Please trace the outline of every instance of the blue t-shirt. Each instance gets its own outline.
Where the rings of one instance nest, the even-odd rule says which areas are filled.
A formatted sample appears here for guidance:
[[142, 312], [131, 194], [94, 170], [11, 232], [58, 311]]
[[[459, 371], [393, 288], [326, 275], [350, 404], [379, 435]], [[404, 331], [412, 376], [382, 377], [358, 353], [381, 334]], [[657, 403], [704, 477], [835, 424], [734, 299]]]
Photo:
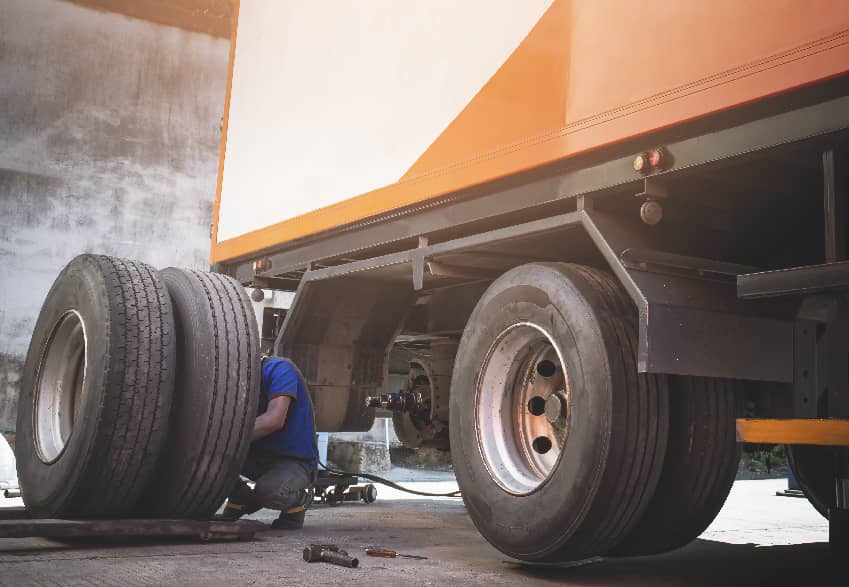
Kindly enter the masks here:
[[288, 360], [276, 357], [269, 357], [262, 362], [262, 377], [259, 415], [266, 410], [270, 399], [281, 396], [288, 396], [292, 398], [283, 429], [264, 438], [255, 441], [254, 445], [281, 455], [299, 459], [315, 466], [318, 460], [313, 413], [305, 384], [294, 367]]

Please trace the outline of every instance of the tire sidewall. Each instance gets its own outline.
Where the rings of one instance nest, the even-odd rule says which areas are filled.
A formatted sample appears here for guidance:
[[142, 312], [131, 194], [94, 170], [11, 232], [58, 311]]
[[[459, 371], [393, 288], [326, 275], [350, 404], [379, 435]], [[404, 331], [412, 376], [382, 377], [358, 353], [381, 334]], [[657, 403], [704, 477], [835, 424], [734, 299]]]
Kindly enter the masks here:
[[[71, 262], [58, 277], [45, 300], [32, 337], [23, 373], [16, 426], [17, 438], [17, 464], [23, 497], [29, 512], [35, 515], [47, 515], [65, 508], [75, 497], [75, 491], [92, 455], [107, 381], [110, 350], [108, 293], [103, 279], [96, 265], [85, 257], [79, 257]], [[83, 394], [72, 431], [61, 454], [49, 464], [41, 459], [37, 445], [35, 425], [37, 389], [41, 364], [53, 331], [61, 318], [69, 311], [76, 311], [83, 321], [86, 340], [86, 358]]]
[[[510, 556], [527, 559], [539, 559], [554, 551], [576, 531], [589, 510], [600, 483], [609, 448], [612, 399], [611, 390], [611, 369], [601, 330], [579, 282], [570, 280], [558, 269], [542, 264], [531, 264], [511, 270], [494, 282], [478, 303], [464, 330], [453, 373], [451, 397], [451, 444], [455, 470], [468, 511], [479, 530], [489, 541]], [[569, 434], [559, 461], [550, 477], [530, 494], [519, 496], [508, 493], [492, 480], [478, 446], [476, 426], [476, 385], [484, 359], [491, 345], [506, 328], [520, 322], [530, 322], [543, 328], [557, 343], [566, 369], [571, 393]], [[560, 536], [556, 543], [547, 540], [551, 536]]]
[[835, 507], [836, 497], [834, 490], [834, 476], [832, 472], [834, 455], [831, 447], [808, 445], [787, 445], [788, 460], [798, 483], [810, 503], [827, 520], [829, 516], [829, 509]]

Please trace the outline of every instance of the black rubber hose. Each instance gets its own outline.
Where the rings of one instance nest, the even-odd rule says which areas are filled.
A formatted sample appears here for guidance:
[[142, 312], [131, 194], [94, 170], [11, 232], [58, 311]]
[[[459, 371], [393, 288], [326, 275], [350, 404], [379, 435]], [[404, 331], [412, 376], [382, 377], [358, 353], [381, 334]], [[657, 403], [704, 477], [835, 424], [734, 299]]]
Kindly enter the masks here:
[[447, 493], [435, 493], [419, 491], [407, 488], [387, 479], [372, 474], [347, 472], [335, 470], [328, 467], [323, 463], [319, 461], [320, 466], [325, 470], [331, 473], [342, 475], [360, 477], [379, 483], [404, 492], [416, 495], [431, 497], [460, 497], [461, 494], [459, 490]]

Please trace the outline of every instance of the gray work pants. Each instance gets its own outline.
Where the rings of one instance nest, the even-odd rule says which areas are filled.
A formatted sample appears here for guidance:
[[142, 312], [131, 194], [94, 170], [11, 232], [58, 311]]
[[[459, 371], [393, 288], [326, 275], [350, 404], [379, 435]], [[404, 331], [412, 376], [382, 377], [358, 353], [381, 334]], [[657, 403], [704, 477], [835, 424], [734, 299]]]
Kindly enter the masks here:
[[240, 480], [231, 494], [230, 501], [249, 507], [261, 507], [284, 511], [304, 503], [305, 493], [313, 484], [315, 472], [313, 467], [301, 460], [282, 456], [252, 448], [242, 469], [241, 475], [257, 483], [252, 490], [246, 483]]

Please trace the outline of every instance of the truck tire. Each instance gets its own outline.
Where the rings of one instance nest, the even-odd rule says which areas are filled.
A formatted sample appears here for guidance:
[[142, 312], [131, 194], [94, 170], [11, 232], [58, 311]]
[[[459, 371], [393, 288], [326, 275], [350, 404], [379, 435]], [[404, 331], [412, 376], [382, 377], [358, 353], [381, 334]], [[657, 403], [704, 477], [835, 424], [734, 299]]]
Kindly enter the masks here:
[[57, 278], [47, 296], [35, 327], [24, 368], [17, 418], [17, 466], [23, 497], [30, 514], [36, 517], [109, 517], [125, 515], [132, 510], [152, 473], [164, 441], [173, 387], [175, 356], [173, 314], [168, 296], [154, 269], [142, 263], [97, 255], [81, 255], [72, 260]]
[[740, 458], [740, 446], [736, 441], [736, 408], [738, 383], [731, 380], [696, 377], [669, 377], [670, 417], [669, 439], [660, 480], [651, 503], [638, 524], [616, 551], [620, 555], [649, 555], [668, 551], [684, 546], [696, 538], [709, 526], [721, 509], [734, 482]]
[[260, 372], [259, 338], [257, 324], [248, 297], [238, 282], [224, 275], [170, 268], [159, 271], [174, 307], [177, 336], [177, 366], [174, 398], [167, 447], [159, 461], [155, 480], [146, 492], [140, 507], [140, 514], [159, 517], [208, 519], [215, 512], [237, 480], [248, 451], [259, 398]]
[[823, 517], [828, 518], [829, 510], [836, 507], [836, 497], [834, 467], [835, 457], [835, 448], [825, 446], [803, 445], [787, 445], [787, 451], [789, 463], [800, 487], [811, 504]]
[[453, 371], [450, 405], [450, 439], [455, 472], [468, 512], [482, 535], [494, 546], [511, 557], [532, 561], [558, 561], [584, 558], [609, 552], [627, 535], [648, 505], [661, 472], [668, 430], [668, 403], [665, 377], [639, 375], [636, 366], [636, 311], [609, 274], [593, 268], [559, 263], [539, 263], [516, 267], [495, 280], [479, 301], [464, 330]]

